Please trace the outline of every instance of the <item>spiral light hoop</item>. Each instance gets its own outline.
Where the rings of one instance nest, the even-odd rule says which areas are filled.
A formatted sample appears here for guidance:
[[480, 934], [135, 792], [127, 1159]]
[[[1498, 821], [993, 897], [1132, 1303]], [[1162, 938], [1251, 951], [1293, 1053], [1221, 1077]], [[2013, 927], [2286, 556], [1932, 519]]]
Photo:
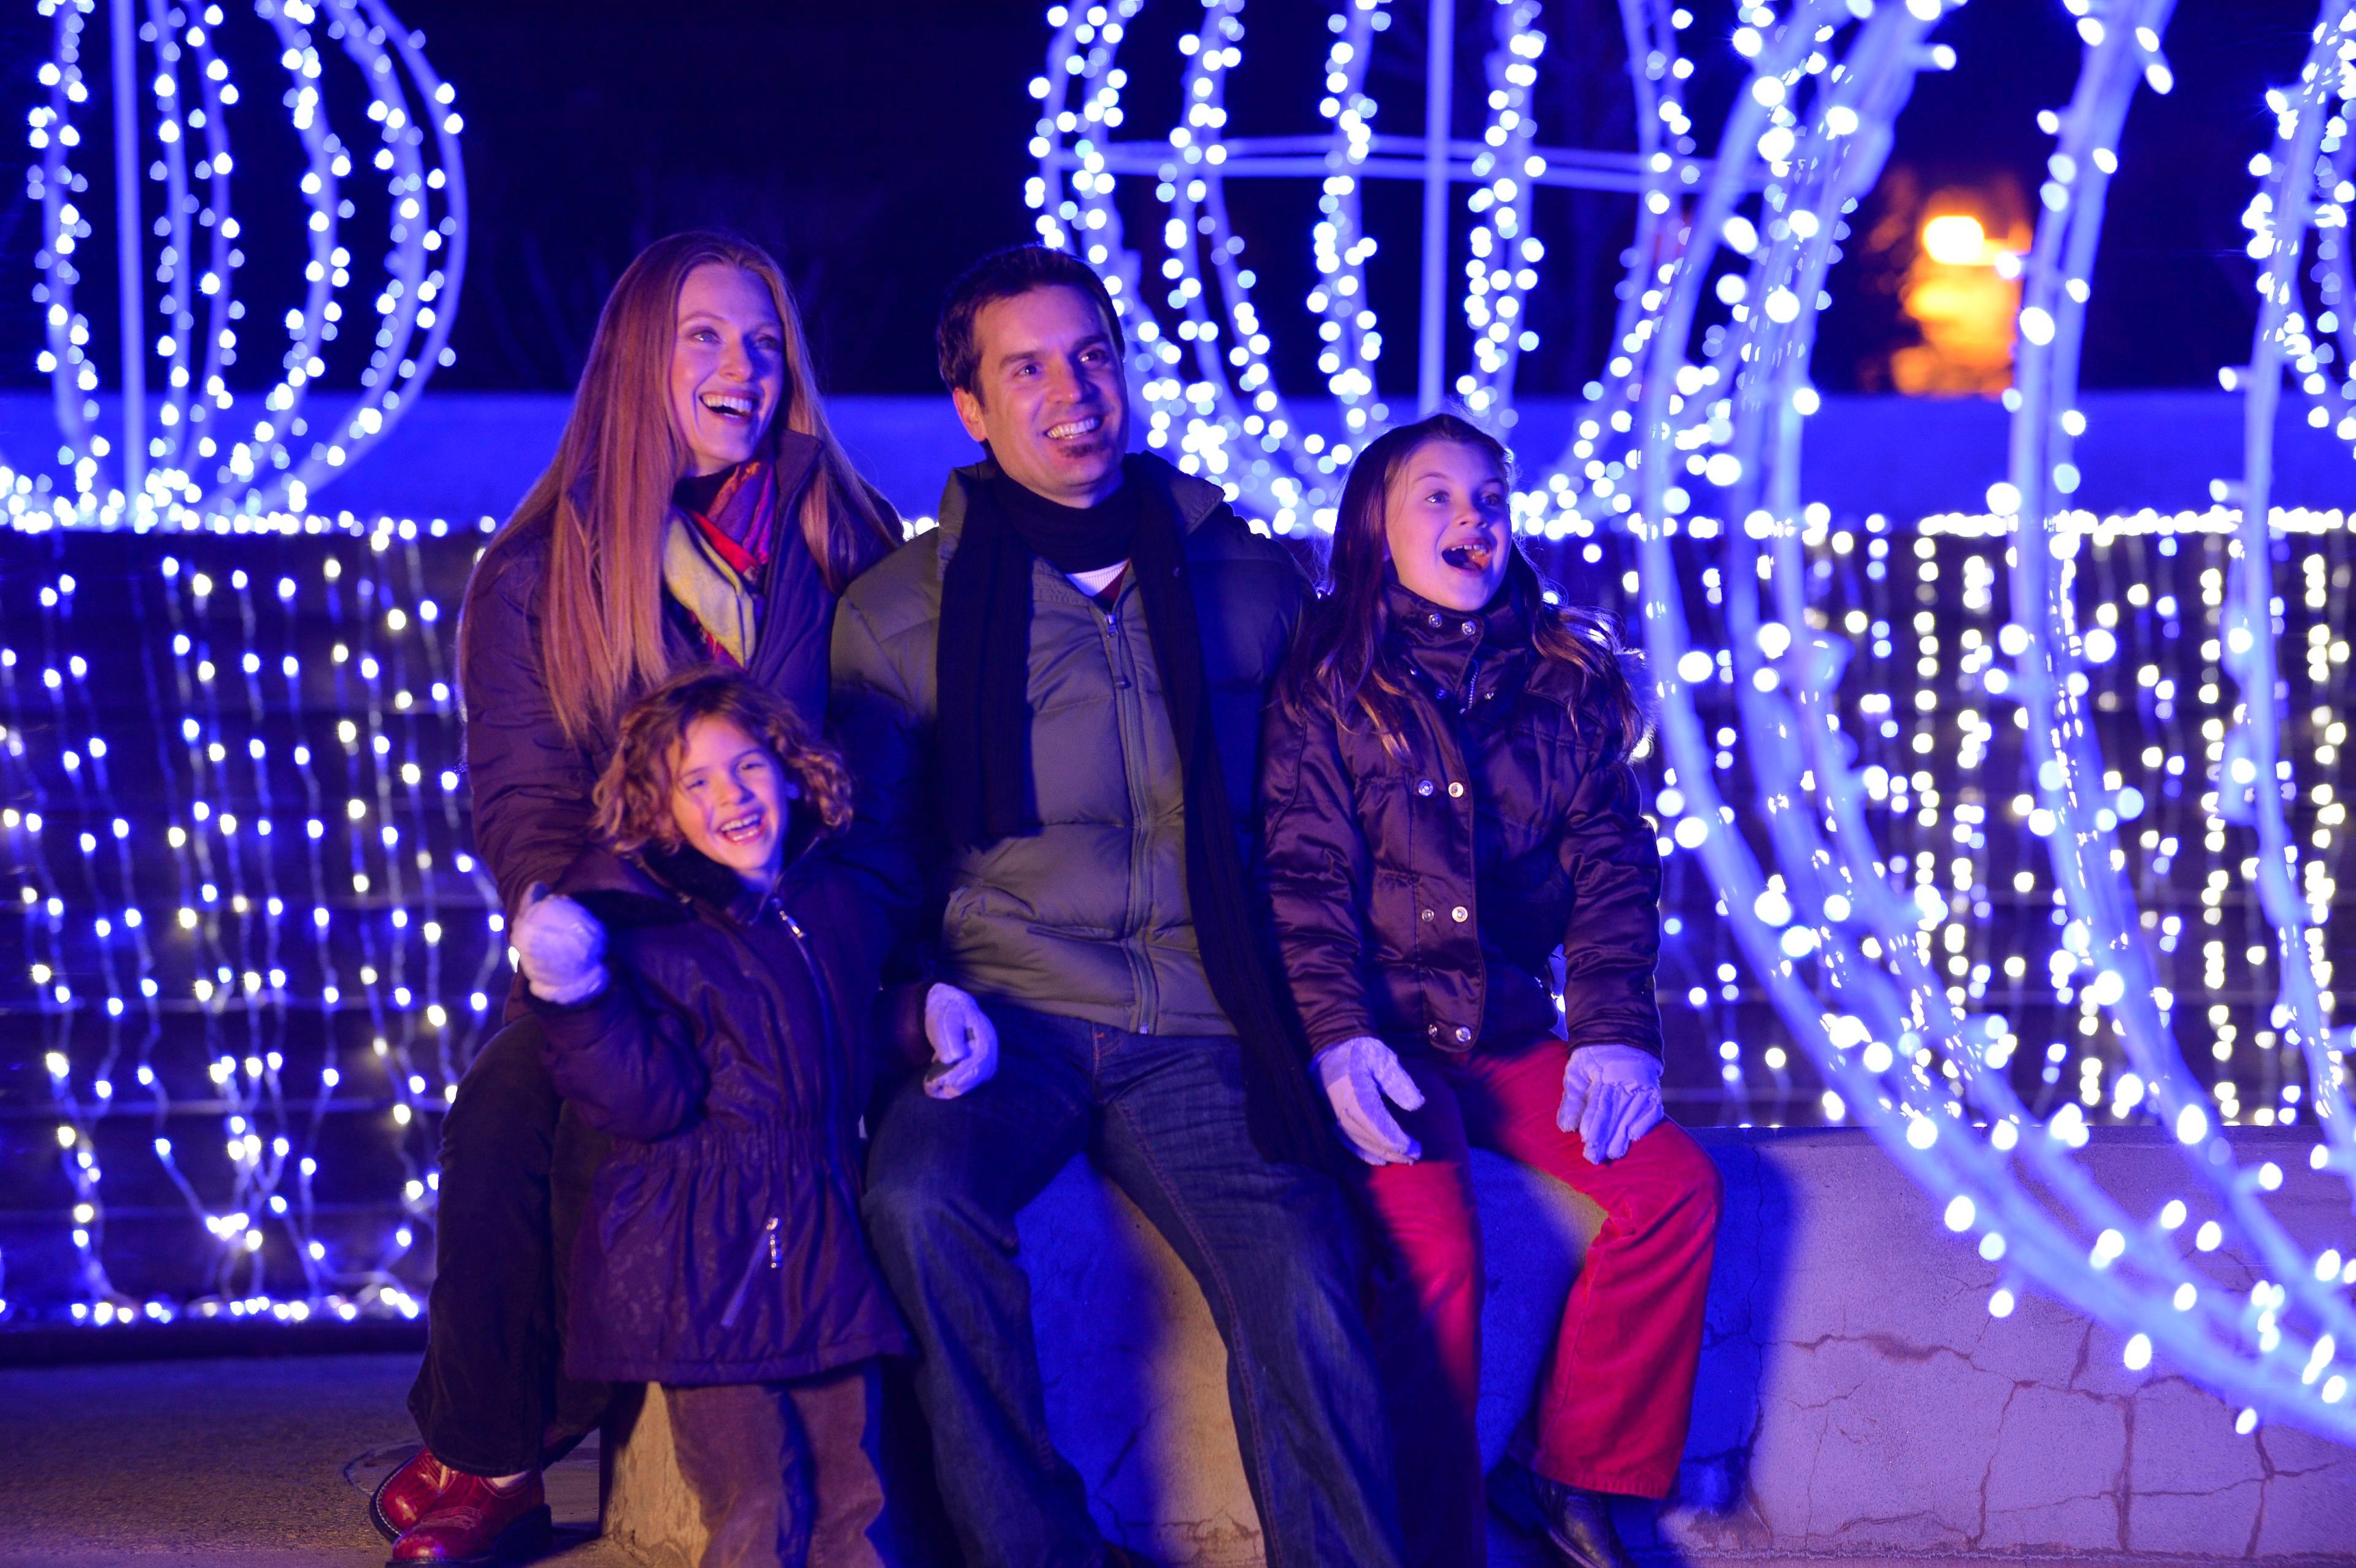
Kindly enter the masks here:
[[[1525, 315], [1546, 249], [1531, 229], [1532, 199], [1540, 185], [1634, 192], [1639, 197], [1634, 254], [1659, 254], [1679, 187], [1695, 186], [1708, 168], [1687, 155], [1691, 123], [1667, 84], [1690, 74], [1675, 40], [1687, 16], [1664, 0], [1622, 0], [1638, 117], [1635, 155], [1538, 147], [1530, 95], [1546, 44], [1536, 0], [1495, 0], [1484, 133], [1477, 141], [1451, 138], [1444, 111], [1452, 39], [1452, 0], [1431, 7], [1433, 75], [1442, 107], [1420, 137], [1377, 134], [1365, 73], [1377, 37], [1391, 25], [1391, 0], [1344, 0], [1333, 16], [1320, 112], [1333, 128], [1324, 135], [1226, 137], [1226, 80], [1242, 58], [1244, 0], [1205, 0], [1202, 27], [1183, 39], [1183, 118], [1162, 144], [1113, 139], [1125, 116], [1118, 49], [1144, 0], [1052, 5], [1048, 69], [1031, 85], [1043, 108], [1032, 150], [1041, 165], [1026, 193], [1046, 243], [1072, 249], [1106, 274], [1130, 335], [1151, 444], [1171, 447], [1180, 466], [1222, 482], [1282, 534], [1327, 527], [1353, 451], [1391, 420], [1371, 376], [1385, 339], [1366, 288], [1365, 263], [1377, 246], [1362, 223], [1363, 187], [1368, 178], [1421, 179], [1427, 194], [1419, 405], [1440, 401], [1440, 272], [1445, 260], [1446, 194], [1451, 181], [1475, 185], [1465, 205], [1473, 217], [1461, 309], [1473, 334], [1473, 363], [1451, 386], [1467, 407], [1511, 424], [1515, 368], [1538, 344]], [[1320, 217], [1310, 236], [1319, 279], [1306, 301], [1323, 343], [1318, 363], [1340, 421], [1336, 438], [1304, 427], [1275, 385], [1269, 337], [1226, 208], [1226, 179], [1286, 176], [1321, 177]], [[1635, 395], [1632, 378], [1662, 296], [1633, 290], [1619, 306], [1612, 355], [1559, 466], [1516, 498], [1517, 527], [1559, 538], [1633, 505], [1623, 486]], [[1127, 244], [1114, 194], [1119, 176], [1153, 176], [1157, 198], [1167, 205], [1161, 308], [1150, 297], [1142, 260]]]
[[[1804, 380], [1811, 325], [1837, 219], [1874, 180], [1939, 0], [1901, 6], [1826, 1], [1794, 6], [1761, 50], [1751, 90], [1732, 113], [1646, 368], [1638, 538], [1647, 646], [1666, 688], [1662, 738], [1689, 814], [1679, 840], [1699, 850], [1769, 996], [1844, 1101], [1947, 1207], [1951, 1228], [1983, 1231], [1982, 1253], [2126, 1333], [2129, 1365], [2146, 1365], [2156, 1343], [2195, 1377], [2249, 1405], [2343, 1438], [2355, 1432], [2341, 1380], [2321, 1380], [2352, 1324], [2346, 1302], [2299, 1253], [2259, 1200], [2263, 1175], [2237, 1168], [2168, 1034], [2108, 837], [2116, 816], [2082, 783], [2104, 776], [2074, 692], [2066, 593], [2051, 586], [2032, 548], [2014, 550], [2022, 674], [1987, 682], [2028, 704], [2041, 797], [2056, 816], [2055, 869], [2099, 973], [2092, 989], [2113, 1011], [2201, 1180], [2215, 1191], [2272, 1278], [2286, 1280], [2314, 1333], [2292, 1342], [2284, 1287], [2265, 1281], [2244, 1311], [2189, 1268], [2162, 1224], [2130, 1221], [2068, 1156], [2085, 1130], [2074, 1105], [2039, 1129], [2000, 1071], [2016, 1045], [2003, 1019], [1961, 1017], [1917, 953], [1916, 933], [1948, 912], [1904, 904], [1886, 883], [1832, 700], [1847, 646], [1808, 627], [1803, 543], [1813, 517], [1797, 506], [1798, 421], [1814, 402]], [[1667, 540], [1682, 506], [1670, 493], [1669, 463], [1681, 444], [1679, 398], [1731, 379], [1730, 499], [1730, 580], [1772, 581], [1780, 621], [1760, 624], [1745, 592], [1728, 594], [1730, 644], [1762, 811], [1781, 875], [1766, 880], [1716, 792], [1689, 683], [1708, 677], [1713, 661], [1689, 645]], [[2126, 102], [2139, 79], [2168, 84], [2157, 47], [2166, 5], [2087, 29], [2092, 54], [2062, 132], [2022, 319], [2022, 389], [2017, 427], [2065, 441], [2076, 421], [2055, 414], [2051, 388], [2075, 374], [2076, 326], [2100, 214], [2100, 187], [2071, 180], [2108, 174]], [[1740, 160], [1754, 154], [1767, 164], [1768, 250], [1753, 259], [1746, 293], [1761, 302], [1707, 369], [1683, 358], [1711, 252], [1727, 229], [1755, 232], [1737, 212]], [[1839, 32], [1858, 19], [1839, 77], [1815, 90], [1805, 127], [1789, 112]], [[1794, 970], [1811, 959], [1821, 966], [1830, 1014]], [[2048, 1196], [2032, 1196], [2007, 1167], [2018, 1151]], [[1916, 1063], [1944, 1056], [1952, 1092]], [[2053, 479], [2063, 465], [2048, 448], [2035, 470]], [[1797, 803], [1814, 795], [1830, 840]], [[2016, 1296], [2008, 1281], [1990, 1307], [2007, 1314]], [[1751, 539], [1769, 545], [1763, 573]], [[1988, 1121], [1985, 1142], [1965, 1117]]]
[[[2011, 685], [2027, 711], [2039, 796], [2057, 825], [2048, 842], [2068, 910], [2083, 925], [2098, 977], [2089, 988], [2113, 1018], [2123, 1045], [2175, 1130], [2189, 1166], [2225, 1206], [2268, 1273], [2280, 1275], [2332, 1342], [2346, 1343], [2356, 1321], [2343, 1293], [2319, 1278], [2265, 1208], [2258, 1174], [2237, 1166], [2173, 1040], [2171, 996], [2158, 982], [2115, 837], [2118, 816], [2102, 785], [2105, 771], [2080, 699], [2090, 685], [2079, 664], [2071, 582], [2080, 539], [2056, 515], [2077, 481], [2069, 443], [2083, 421], [2073, 410], [2076, 364], [2103, 202], [2128, 102], [2139, 82], [2166, 92], [2172, 81], [2158, 46], [2173, 4], [2144, 0], [2097, 17], [2075, 4], [2090, 54], [2040, 194], [2045, 210], [2026, 267], [2011, 481], [2021, 521], [2012, 556], [2015, 618], [2030, 631]], [[2258, 826], [2258, 903], [2276, 933], [2285, 981], [2275, 1018], [2307, 1055], [2323, 1139], [2314, 1156], [2356, 1180], [2344, 1079], [2312, 971], [2306, 907], [2294, 892], [2294, 857], [2281, 807], [2276, 657], [2267, 484], [2279, 360], [2280, 315], [2262, 311], [2247, 409], [2250, 473], [2223, 620], [2224, 667], [2244, 692], [2244, 712], [2223, 745], [2217, 815]], [[2309, 61], [2305, 168], [2311, 170], [2325, 103], [2323, 74]], [[2260, 291], [2272, 303], [2288, 295], [2297, 242], [2276, 252]], [[2318, 54], [2337, 48], [2341, 5], [2331, 5], [2319, 35]], [[2286, 141], [2300, 133], [2286, 117]]]
[[[116, 223], [122, 289], [123, 448], [110, 472], [111, 443], [96, 431], [98, 369], [86, 355], [90, 320], [74, 304], [77, 246], [91, 230], [75, 203], [70, 153], [83, 140], [71, 113], [89, 98], [83, 62], [94, 0], [39, 0], [54, 25], [53, 59], [40, 71], [49, 101], [30, 116], [48, 242], [37, 299], [45, 310], [48, 341], [40, 365], [51, 377], [76, 496], [55, 503], [59, 521], [88, 526], [193, 526], [306, 507], [309, 492], [342, 472], [392, 429], [449, 353], [446, 341], [466, 260], [466, 198], [455, 97], [383, 0], [254, 0], [253, 12], [271, 26], [290, 85], [284, 98], [304, 150], [307, 250], [303, 303], [285, 316], [290, 347], [248, 433], [213, 433], [237, 405], [223, 375], [237, 361], [241, 308], [231, 285], [244, 259], [230, 199], [230, 155], [225, 112], [240, 96], [215, 38], [227, 21], [221, 6], [145, 0], [143, 29], [127, 0], [112, 0]], [[322, 351], [338, 334], [355, 264], [340, 227], [354, 211], [342, 185], [353, 174], [353, 155], [327, 123], [318, 27], [337, 41], [365, 80], [391, 210], [374, 344], [359, 400], [336, 413], [327, 432], [298, 452], [308, 396], [327, 368]], [[133, 98], [142, 42], [148, 48], [158, 156], [145, 173], [166, 192], [152, 280], [163, 285], [163, 333], [152, 346], [166, 384], [149, 432], [144, 295], [148, 276]], [[191, 170], [187, 149], [200, 133], [203, 149]], [[207, 230], [202, 265], [196, 256], [198, 229]], [[202, 336], [197, 331], [196, 298], [204, 298]]]
[[[2280, 751], [2270, 510], [2275, 421], [2286, 360], [2296, 368], [2310, 399], [2309, 423], [2330, 423], [2335, 392], [2323, 375], [2298, 293], [2297, 271], [2305, 236], [2315, 240], [2319, 277], [2340, 301], [2336, 315], [2351, 311], [2345, 230], [2355, 190], [2348, 178], [2356, 155], [2349, 112], [2356, 93], [2356, 0], [2330, 0], [2319, 21], [2296, 97], [2276, 91], [2278, 142], [2265, 165], [2274, 177], [2265, 200], [2251, 207], [2252, 256], [2267, 263], [2257, 285], [2261, 302], [2245, 390], [2245, 452], [2238, 549], [2227, 596], [2223, 661], [2244, 694], [2245, 718], [2226, 739], [2220, 815], [2255, 826], [2260, 840], [2257, 884], [2262, 906], [2276, 929], [2283, 956], [2283, 987], [2277, 1006], [2308, 1059], [2324, 1131], [2356, 1182], [2356, 1125], [2312, 962], [2321, 942], [2322, 907], [2310, 912], [2297, 887], [2298, 855], [2283, 812], [2283, 797], [2297, 791]], [[2356, 415], [2340, 420], [2341, 439], [2356, 436]], [[2340, 331], [2356, 336], [2356, 324], [2340, 322]], [[2247, 782], [2233, 776], [2247, 765]]]

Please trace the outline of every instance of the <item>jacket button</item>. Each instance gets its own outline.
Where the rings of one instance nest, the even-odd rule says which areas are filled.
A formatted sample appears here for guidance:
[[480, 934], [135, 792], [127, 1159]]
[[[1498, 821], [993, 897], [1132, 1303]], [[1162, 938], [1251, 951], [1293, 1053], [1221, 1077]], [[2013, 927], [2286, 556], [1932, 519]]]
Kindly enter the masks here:
[[1474, 635], [1478, 629], [1477, 624], [1470, 619], [1461, 623], [1461, 632], [1467, 636]]
[[1420, 796], [1430, 796], [1434, 792], [1434, 783], [1429, 779], [1419, 780], [1416, 788], [1416, 793]]
[[1451, 782], [1448, 787], [1448, 794], [1452, 798], [1462, 798], [1465, 792], [1465, 785], [1461, 782]]
[[1439, 1024], [1428, 1025], [1428, 1035], [1437, 1037], [1440, 1032]]
[[1469, 918], [1469, 912], [1466, 907], [1459, 905], [1451, 910], [1451, 919], [1455, 922], [1461, 923], [1466, 922]]
[[1442, 624], [1440, 615], [1436, 612], [1430, 614], [1428, 618], [1429, 624], [1432, 627], [1437, 628]]
[[1461, 1043], [1469, 1042], [1472, 1037], [1472, 1032], [1469, 1027], [1459, 1026], [1454, 1031], [1455, 1039]]
[[1435, 911], [1429, 909], [1424, 909], [1420, 913], [1420, 918], [1423, 922], [1430, 923], [1436, 919]]

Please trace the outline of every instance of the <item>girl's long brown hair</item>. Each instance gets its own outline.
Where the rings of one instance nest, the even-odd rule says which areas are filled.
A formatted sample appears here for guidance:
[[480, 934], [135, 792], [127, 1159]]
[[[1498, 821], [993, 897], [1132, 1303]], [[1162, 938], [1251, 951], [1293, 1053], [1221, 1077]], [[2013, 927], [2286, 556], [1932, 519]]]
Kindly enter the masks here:
[[605, 302], [556, 455], [485, 553], [487, 569], [535, 522], [549, 523], [540, 656], [554, 713], [576, 745], [610, 730], [627, 700], [671, 673], [663, 636], [661, 554], [672, 489], [687, 471], [690, 453], [672, 416], [669, 383], [679, 293], [690, 272], [707, 264], [733, 265], [760, 280], [771, 294], [785, 341], [783, 406], [773, 415], [761, 456], [773, 459], [777, 432], [785, 428], [816, 439], [819, 467], [799, 506], [802, 537], [828, 587], [839, 593], [856, 574], [900, 542], [830, 432], [820, 401], [808, 344], [790, 290], [774, 259], [751, 241], [714, 231], [689, 231], [648, 245], [623, 273]]
[[[1385, 504], [1393, 481], [1421, 445], [1439, 440], [1462, 444], [1484, 453], [1510, 489], [1514, 476], [1510, 453], [1494, 437], [1457, 415], [1442, 412], [1387, 432], [1363, 448], [1345, 480], [1328, 563], [1328, 589], [1297, 639], [1281, 688], [1281, 699], [1293, 715], [1322, 709], [1345, 728], [1364, 720], [1395, 757], [1406, 753], [1420, 701], [1405, 675], [1385, 654], [1391, 617], [1385, 592], [1390, 576]], [[1538, 573], [1513, 539], [1502, 592], [1513, 597], [1541, 656], [1578, 670], [1584, 688], [1576, 714], [1582, 725], [1593, 724], [1609, 756], [1633, 750], [1649, 723], [1628, 669], [1634, 658], [1623, 645], [1612, 619], [1601, 611], [1548, 602]]]

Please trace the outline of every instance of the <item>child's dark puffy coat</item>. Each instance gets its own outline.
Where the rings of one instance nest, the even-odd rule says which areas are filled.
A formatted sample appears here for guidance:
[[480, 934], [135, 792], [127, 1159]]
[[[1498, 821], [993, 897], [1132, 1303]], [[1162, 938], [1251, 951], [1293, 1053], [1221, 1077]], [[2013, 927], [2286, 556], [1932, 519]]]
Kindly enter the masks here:
[[567, 1367], [582, 1378], [677, 1383], [744, 1383], [798, 1379], [905, 1349], [905, 1336], [860, 1226], [860, 1115], [871, 1086], [867, 1040], [877, 938], [820, 850], [796, 857], [768, 899], [745, 892], [732, 874], [699, 856], [626, 858], [594, 849], [576, 861], [559, 886], [606, 926], [608, 986], [598, 997], [571, 1008], [533, 1003], [548, 1029], [550, 1066], [562, 1095], [616, 1143], [595, 1179], [592, 1206], [572, 1258]]
[[1386, 656], [1413, 672], [1419, 719], [1402, 758], [1390, 755], [1362, 713], [1341, 725], [1323, 708], [1295, 717], [1275, 704], [1268, 715], [1263, 786], [1266, 857], [1286, 971], [1313, 1050], [1371, 1034], [1404, 1051], [1516, 1047], [1557, 1029], [1548, 959], [1559, 944], [1564, 966], [1565, 1032], [1570, 1046], [1614, 1042], [1661, 1052], [1653, 977], [1658, 945], [1659, 853], [1633, 770], [1582, 708], [1586, 680], [1575, 667], [1541, 656], [1509, 595], [1484, 612], [1449, 612], [1392, 584]]

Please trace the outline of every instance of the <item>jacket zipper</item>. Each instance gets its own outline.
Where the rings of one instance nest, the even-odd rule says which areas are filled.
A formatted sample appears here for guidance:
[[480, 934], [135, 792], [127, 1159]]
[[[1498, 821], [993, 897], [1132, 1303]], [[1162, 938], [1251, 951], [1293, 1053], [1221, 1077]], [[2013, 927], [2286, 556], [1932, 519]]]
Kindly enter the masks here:
[[[1143, 953], [1145, 910], [1142, 872], [1152, 826], [1149, 818], [1150, 803], [1142, 798], [1138, 783], [1142, 771], [1142, 695], [1135, 661], [1129, 657], [1117, 598], [1114, 610], [1103, 611], [1108, 666], [1114, 679], [1121, 757], [1132, 818], [1128, 903], [1128, 956], [1138, 999], [1137, 1032], [1151, 1034], [1158, 1030], [1158, 997], [1151, 960]], [[1139, 743], [1132, 753], [1132, 735]]]
[[[764, 1264], [773, 1273], [781, 1267], [780, 1218], [773, 1213], [766, 1221], [744, 1272], [721, 1317], [723, 1328], [734, 1326]], [[795, 949], [809, 976], [819, 1008], [821, 1029], [830, 1046], [834, 1039], [832, 1008], [822, 978], [807, 948], [807, 939], [800, 926], [784, 908], [782, 896], [774, 886], [752, 921], [756, 925], [772, 906], [794, 939]], [[788, 1091], [781, 1061], [776, 1076], [781, 1105]], [[739, 923], [723, 911], [719, 912], [721, 920], [731, 926]], [[785, 870], [781, 867], [778, 880], [782, 884]], [[821, 1058], [821, 1072], [828, 1071]], [[778, 1148], [781, 1160], [785, 1150]]]
[[721, 1318], [722, 1327], [733, 1327], [741, 1313], [750, 1290], [765, 1262], [770, 1270], [775, 1271], [780, 1266], [780, 1245], [777, 1235], [779, 1218], [773, 1215], [766, 1220], [762, 1235], [757, 1238], [746, 1267]]

